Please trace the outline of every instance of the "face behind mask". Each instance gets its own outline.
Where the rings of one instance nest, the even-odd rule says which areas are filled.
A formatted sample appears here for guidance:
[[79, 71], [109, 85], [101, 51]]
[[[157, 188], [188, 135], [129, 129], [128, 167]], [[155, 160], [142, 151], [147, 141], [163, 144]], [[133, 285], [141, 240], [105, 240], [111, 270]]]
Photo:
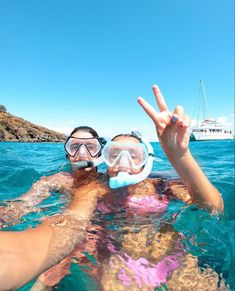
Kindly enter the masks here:
[[92, 167], [96, 167], [102, 163], [103, 159], [100, 154], [104, 143], [104, 139], [102, 138], [94, 138], [96, 137], [88, 138], [82, 138], [72, 137], [70, 136], [67, 140], [64, 147], [67, 154], [72, 158], [76, 158], [78, 160], [71, 163], [72, 170], [82, 169]]
[[129, 163], [130, 167], [134, 169], [139, 169], [143, 168], [141, 172], [137, 174], [130, 174], [126, 171], [122, 171], [118, 172], [117, 176], [110, 178], [109, 184], [111, 189], [115, 189], [126, 186], [136, 184], [142, 181], [147, 178], [151, 171], [154, 157], [153, 149], [149, 142], [143, 138], [140, 134], [136, 132], [132, 132], [132, 135], [140, 139], [141, 143], [135, 144], [122, 144], [117, 142], [113, 142], [107, 143], [102, 151], [102, 155], [105, 162], [109, 167], [115, 167], [122, 159], [126, 159]]

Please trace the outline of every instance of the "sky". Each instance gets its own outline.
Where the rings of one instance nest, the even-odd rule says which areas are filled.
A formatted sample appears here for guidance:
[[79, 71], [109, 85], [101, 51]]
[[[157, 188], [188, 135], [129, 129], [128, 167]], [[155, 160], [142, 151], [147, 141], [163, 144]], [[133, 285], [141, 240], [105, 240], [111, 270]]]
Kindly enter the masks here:
[[234, 0], [141, 0], [65, 0], [0, 0], [0, 103], [6, 107], [8, 112], [32, 122], [68, 134], [75, 126], [86, 125], [94, 127], [102, 136], [111, 137], [118, 133], [127, 133], [136, 128], [152, 140], [156, 139], [155, 128], [152, 122], [136, 101], [138, 96], [142, 96], [157, 109], [156, 102], [151, 88], [153, 84], [158, 84], [166, 100], [169, 109], [173, 110], [176, 105], [182, 105], [186, 113], [192, 118], [199, 92], [199, 80], [203, 80], [208, 100], [211, 117], [224, 122], [228, 127], [232, 127], [234, 116]]

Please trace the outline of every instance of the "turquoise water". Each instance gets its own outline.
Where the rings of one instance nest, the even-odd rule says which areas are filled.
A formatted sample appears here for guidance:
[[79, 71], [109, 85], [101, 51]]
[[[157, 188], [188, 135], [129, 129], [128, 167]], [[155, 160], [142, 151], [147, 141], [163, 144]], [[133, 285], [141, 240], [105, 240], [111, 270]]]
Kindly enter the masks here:
[[[222, 273], [226, 281], [230, 286], [231, 290], [235, 290], [234, 277], [234, 187], [235, 183], [234, 178], [234, 141], [212, 141], [208, 142], [195, 142], [190, 144], [191, 151], [203, 170], [210, 180], [219, 190], [222, 194], [225, 205], [225, 210], [224, 215], [219, 216], [211, 216], [205, 211], [200, 210], [193, 206], [183, 208], [174, 225], [175, 229], [181, 231], [187, 237], [187, 243], [190, 248], [190, 252], [198, 257], [201, 266], [208, 265], [219, 273]], [[45, 143], [9, 143], [0, 143], [0, 200], [16, 198], [30, 188], [32, 184], [42, 176], [49, 175], [68, 169], [64, 153], [63, 144]], [[41, 213], [36, 213], [24, 216], [18, 224], [7, 229], [24, 229], [32, 226], [38, 223], [43, 215], [48, 215], [56, 213], [64, 203], [63, 199], [58, 198], [58, 195], [53, 195], [40, 205], [44, 211]], [[89, 281], [84, 272], [80, 271], [72, 265], [71, 268], [72, 274], [63, 280], [57, 290], [65, 290], [69, 286], [71, 290], [95, 290], [95, 287], [91, 287], [94, 282]], [[159, 175], [167, 176], [171, 177], [176, 175], [171, 166], [166, 159], [158, 143], [153, 143], [157, 161], [154, 165], [154, 171]], [[25, 291], [30, 289], [32, 282], [19, 289]], [[90, 287], [78, 287], [78, 282], [84, 282]], [[100, 168], [105, 171], [105, 166]]]

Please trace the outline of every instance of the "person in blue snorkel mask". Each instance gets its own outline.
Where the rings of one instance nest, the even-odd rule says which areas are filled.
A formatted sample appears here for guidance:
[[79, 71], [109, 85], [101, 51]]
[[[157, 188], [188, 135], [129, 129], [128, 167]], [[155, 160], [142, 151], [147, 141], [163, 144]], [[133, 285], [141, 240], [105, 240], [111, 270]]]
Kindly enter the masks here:
[[105, 162], [108, 166], [108, 171], [110, 178], [109, 184], [111, 189], [115, 189], [126, 186], [136, 184], [142, 181], [147, 178], [151, 171], [154, 157], [153, 149], [149, 142], [140, 135], [141, 134], [133, 130], [132, 134], [120, 134], [116, 136], [109, 142], [105, 146], [102, 151], [102, 156]]
[[[174, 290], [176, 285], [181, 290], [187, 290], [193, 281], [194, 290], [215, 290], [218, 283], [218, 275], [209, 268], [203, 273], [198, 266], [198, 259], [186, 251], [181, 243], [183, 235], [175, 230], [172, 225], [178, 213], [173, 213], [171, 219], [165, 223], [159, 223], [159, 227], [153, 222], [155, 217], [156, 222], [166, 215], [171, 200], [176, 198], [190, 204], [194, 203], [201, 207], [215, 212], [223, 210], [223, 200], [218, 191], [208, 180], [191, 154], [188, 147], [189, 138], [187, 118], [181, 106], [177, 106], [174, 112], [170, 112], [158, 87], [154, 85], [153, 89], [160, 112], [158, 112], [142, 98], [138, 98], [139, 103], [154, 122], [160, 143], [168, 159], [182, 180], [170, 181], [164, 181], [160, 179], [147, 179], [152, 167], [153, 153], [150, 145], [139, 134], [120, 134], [107, 143], [102, 151], [103, 158], [108, 167], [110, 196], [103, 197], [107, 200], [97, 208], [111, 215], [117, 213], [117, 221], [121, 220], [123, 228], [121, 248], [109, 243], [108, 248], [111, 254], [110, 260], [102, 267], [103, 275], [100, 281], [103, 290], [155, 290], [158, 286]], [[138, 219], [142, 213], [147, 221], [141, 229], [142, 221]], [[134, 215], [133, 227], [129, 226], [128, 218]], [[189, 268], [191, 279], [187, 278]], [[221, 286], [225, 283], [222, 279]], [[224, 290], [229, 290], [223, 285]], [[114, 221], [110, 228], [115, 225]], [[119, 234], [121, 230], [117, 227]]]

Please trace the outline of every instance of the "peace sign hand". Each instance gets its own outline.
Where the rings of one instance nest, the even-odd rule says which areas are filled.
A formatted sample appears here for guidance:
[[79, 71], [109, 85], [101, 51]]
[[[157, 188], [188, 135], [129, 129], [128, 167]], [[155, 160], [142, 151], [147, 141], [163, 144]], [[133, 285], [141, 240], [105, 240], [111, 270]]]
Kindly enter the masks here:
[[189, 118], [184, 115], [184, 111], [182, 106], [177, 106], [172, 114], [168, 109], [167, 105], [162, 95], [158, 86], [154, 85], [153, 88], [152, 87], [158, 106], [160, 112], [158, 112], [147, 102], [143, 98], [139, 97], [138, 102], [153, 121], [156, 127], [157, 132], [159, 140], [163, 149], [170, 161], [182, 158], [188, 151], [189, 137], [188, 124]]

